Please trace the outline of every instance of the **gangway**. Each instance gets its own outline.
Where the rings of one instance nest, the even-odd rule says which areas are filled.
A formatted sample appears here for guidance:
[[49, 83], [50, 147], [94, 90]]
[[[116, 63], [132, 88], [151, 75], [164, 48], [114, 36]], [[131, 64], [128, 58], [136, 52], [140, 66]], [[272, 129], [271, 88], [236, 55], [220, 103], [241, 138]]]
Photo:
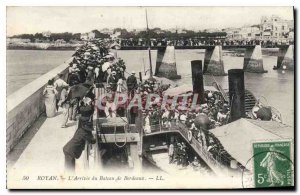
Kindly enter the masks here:
[[244, 167], [233, 158], [231, 159], [237, 166], [234, 168], [225, 165], [221, 163], [221, 159], [215, 159], [212, 154], [205, 149], [202, 145], [193, 135], [191, 139], [189, 139], [188, 130], [184, 124], [180, 122], [176, 123], [175, 122], [171, 122], [171, 127], [169, 128], [163, 128], [158, 126], [160, 125], [154, 125], [151, 129], [151, 133], [148, 133], [143, 135], [144, 137], [148, 137], [157, 135], [177, 133], [178, 134], [184, 139], [199, 156], [211, 169], [217, 176], [232, 176], [241, 175], [243, 171], [245, 171]]

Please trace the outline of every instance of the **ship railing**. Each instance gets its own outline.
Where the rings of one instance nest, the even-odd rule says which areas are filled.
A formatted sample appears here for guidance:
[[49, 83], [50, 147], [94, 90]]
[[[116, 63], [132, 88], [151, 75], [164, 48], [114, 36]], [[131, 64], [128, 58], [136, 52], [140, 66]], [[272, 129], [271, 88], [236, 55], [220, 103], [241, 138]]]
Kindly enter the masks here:
[[[160, 121], [159, 124], [151, 125], [151, 133], [174, 131], [179, 131], [182, 136], [188, 141], [188, 134], [187, 127], [182, 122], [178, 121], [177, 122], [173, 121], [172, 121], [170, 127], [164, 127]], [[190, 143], [192, 146], [200, 156], [210, 163], [221, 168], [222, 168], [226, 167], [211, 156], [209, 152], [205, 150], [205, 149], [201, 144], [196, 138], [192, 137], [192, 139]]]
[[[214, 169], [216, 169], [224, 172], [225, 170], [229, 173], [231, 172], [238, 171], [239, 172], [244, 170], [244, 167], [240, 164], [237, 165], [237, 169], [233, 169], [230, 167], [221, 163], [222, 159], [220, 154], [216, 155], [216, 157], [214, 157], [212, 153], [210, 153], [207, 149], [207, 147], [203, 146], [202, 143], [192, 136], [192, 140], [189, 142], [192, 147], [198, 154], [204, 160], [210, 165], [214, 167]], [[179, 132], [188, 142], [188, 131], [186, 125], [180, 121], [172, 121], [170, 126], [168, 127], [163, 126], [161, 122], [159, 120], [159, 124], [151, 125], [151, 133], [166, 132], [171, 131], [175, 131]]]
[[[209, 163], [219, 167], [222, 168], [226, 167], [225, 166], [215, 159], [212, 156], [210, 152], [206, 151], [205, 147], [203, 147], [199, 141], [194, 137], [192, 137], [190, 144], [196, 148], [198, 153], [200, 154], [200, 156], [205, 158], [207, 162], [208, 160], [209, 162]], [[188, 138], [188, 130], [187, 132], [186, 127], [182, 122], [178, 122], [178, 124], [174, 127], [178, 127], [177, 128], [186, 139]]]

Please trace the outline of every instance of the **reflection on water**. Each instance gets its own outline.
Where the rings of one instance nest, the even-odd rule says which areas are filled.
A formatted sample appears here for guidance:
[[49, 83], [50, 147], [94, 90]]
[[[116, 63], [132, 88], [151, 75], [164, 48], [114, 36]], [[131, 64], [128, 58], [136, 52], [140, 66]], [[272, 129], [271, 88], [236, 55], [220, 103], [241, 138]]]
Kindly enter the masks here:
[[[257, 97], [262, 96], [266, 98], [268, 102], [268, 104], [278, 109], [283, 116], [284, 123], [294, 126], [294, 72], [290, 72], [286, 71], [284, 74], [280, 71], [276, 71], [272, 69], [275, 64], [276, 66], [277, 57], [273, 56], [263, 56], [264, 68], [268, 73], [263, 74], [245, 73], [245, 86]], [[32, 50], [7, 50], [7, 95], [27, 84], [41, 75], [49, 71], [71, 57], [74, 51], [54, 51]], [[176, 59], [178, 74], [182, 75], [182, 79], [177, 81], [179, 83], [191, 83], [191, 69], [190, 60], [200, 60], [204, 61], [204, 50], [176, 50]], [[148, 53], [146, 50], [122, 51], [117, 52], [118, 57], [120, 57], [125, 61], [127, 68], [127, 72], [134, 70], [137, 72], [147, 70], [149, 67]], [[243, 57], [223, 56], [224, 64], [226, 73], [229, 69], [236, 68], [243, 68]], [[218, 81], [223, 88], [228, 88], [228, 76], [217, 77], [207, 76], [204, 77], [206, 85], [210, 85], [214, 80]], [[152, 58], [153, 70], [155, 70], [155, 65], [157, 54], [156, 50], [151, 52]]]

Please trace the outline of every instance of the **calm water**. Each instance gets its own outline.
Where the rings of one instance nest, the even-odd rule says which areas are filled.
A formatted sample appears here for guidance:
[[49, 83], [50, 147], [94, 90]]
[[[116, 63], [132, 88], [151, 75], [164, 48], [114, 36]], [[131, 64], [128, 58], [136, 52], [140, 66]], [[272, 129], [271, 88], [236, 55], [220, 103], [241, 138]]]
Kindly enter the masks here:
[[7, 95], [9, 95], [42, 75], [48, 72], [59, 65], [61, 65], [65, 60], [69, 59], [74, 52], [72, 51], [54, 51], [32, 50], [7, 50]]
[[[265, 74], [261, 74], [245, 73], [245, 82], [246, 88], [253, 92], [256, 97], [262, 96], [266, 98], [268, 102], [268, 104], [278, 109], [282, 113], [285, 124], [293, 125], [294, 121], [294, 72], [285, 72], [284, 74], [280, 71], [276, 71], [272, 69], [275, 64], [276, 66], [277, 57], [271, 56], [263, 56], [264, 68], [269, 72]], [[59, 65], [71, 57], [74, 51], [54, 51], [32, 50], [7, 50], [7, 95], [8, 95]], [[176, 58], [178, 74], [182, 75], [182, 79], [176, 82], [191, 83], [191, 71], [190, 60], [204, 60], [204, 50], [176, 50]], [[149, 67], [148, 56], [148, 51], [122, 51], [118, 51], [118, 57], [121, 57], [125, 61], [128, 71], [134, 70], [137, 72], [144, 71], [144, 67]], [[243, 57], [223, 56], [225, 71], [232, 68], [243, 68]], [[226, 90], [228, 87], [228, 80], [227, 75], [223, 77], [214, 77]], [[211, 85], [214, 79], [210, 76], [204, 76], [206, 85]], [[156, 51], [151, 52], [152, 58], [153, 70], [155, 70]]]

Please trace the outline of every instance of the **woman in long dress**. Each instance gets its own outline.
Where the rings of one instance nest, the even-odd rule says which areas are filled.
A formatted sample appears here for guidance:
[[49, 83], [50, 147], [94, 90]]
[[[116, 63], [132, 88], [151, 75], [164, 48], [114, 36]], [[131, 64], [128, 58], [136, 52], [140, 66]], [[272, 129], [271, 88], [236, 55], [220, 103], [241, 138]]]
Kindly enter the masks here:
[[53, 117], [56, 115], [56, 97], [57, 91], [54, 86], [54, 80], [49, 80], [47, 85], [43, 92], [43, 94], [45, 97], [46, 114], [48, 118]]
[[148, 112], [145, 118], [144, 128], [144, 132], [147, 134], [151, 133], [150, 118]]

